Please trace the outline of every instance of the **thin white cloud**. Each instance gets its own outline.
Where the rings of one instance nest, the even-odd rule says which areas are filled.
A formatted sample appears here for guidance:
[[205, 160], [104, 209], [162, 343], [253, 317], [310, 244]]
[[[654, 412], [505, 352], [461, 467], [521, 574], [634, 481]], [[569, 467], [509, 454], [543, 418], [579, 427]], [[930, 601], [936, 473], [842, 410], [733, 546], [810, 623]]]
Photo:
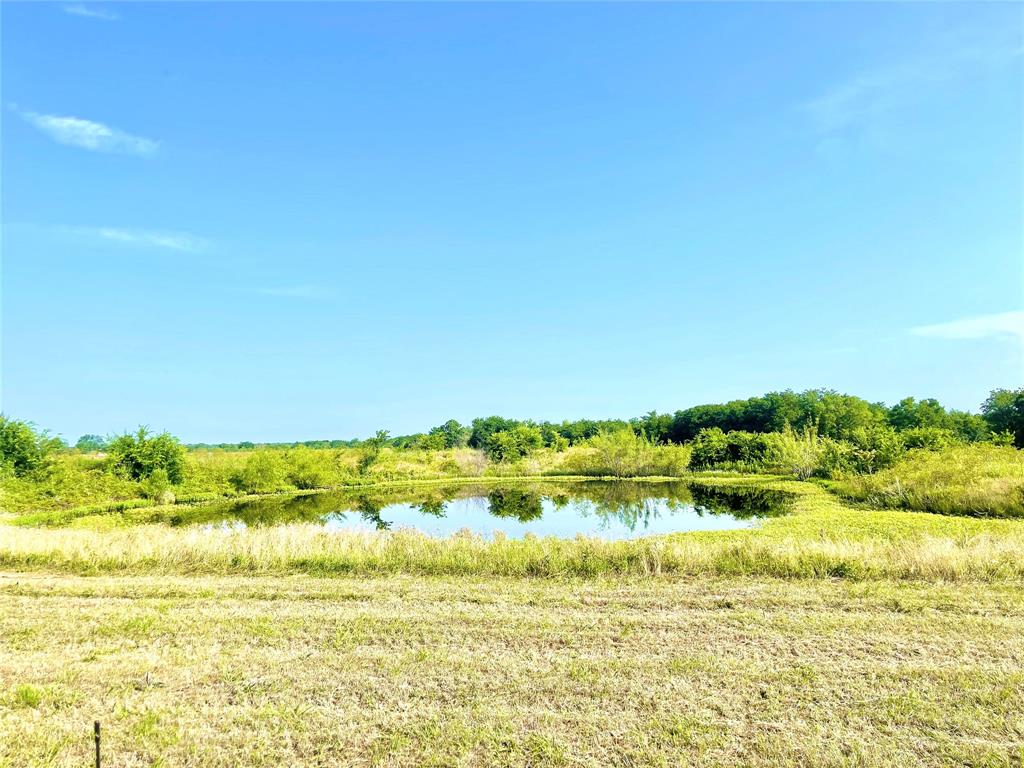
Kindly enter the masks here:
[[98, 122], [75, 117], [43, 114], [28, 110], [23, 110], [16, 107], [12, 107], [25, 121], [59, 143], [94, 151], [138, 155], [150, 155], [157, 151], [160, 142], [127, 133]]
[[1019, 310], [965, 318], [949, 322], [920, 326], [911, 329], [911, 333], [917, 336], [946, 339], [965, 339], [1004, 338], [1017, 339], [1024, 344], [1024, 310]]
[[295, 298], [312, 298], [319, 297], [324, 295], [324, 290], [316, 286], [308, 285], [300, 285], [298, 286], [292, 286], [270, 287], [257, 289], [256, 293], [267, 296]]
[[818, 96], [802, 104], [801, 108], [819, 132], [826, 134], [857, 127], [869, 128], [885, 115], [908, 105], [921, 98], [930, 90], [968, 76], [977, 75], [1014, 62], [1024, 53], [1019, 40], [1010, 30], [999, 28], [978, 28], [964, 30], [929, 41], [926, 48], [902, 60], [862, 70], [837, 83]]
[[99, 19], [107, 21], [114, 21], [120, 18], [116, 12], [103, 8], [90, 7], [80, 4], [71, 4], [62, 6], [63, 11], [68, 14], [78, 16]]
[[208, 241], [187, 233], [130, 229], [107, 227], [79, 229], [78, 231], [110, 241], [132, 245], [160, 248], [186, 252], [198, 252], [204, 250], [208, 247]]

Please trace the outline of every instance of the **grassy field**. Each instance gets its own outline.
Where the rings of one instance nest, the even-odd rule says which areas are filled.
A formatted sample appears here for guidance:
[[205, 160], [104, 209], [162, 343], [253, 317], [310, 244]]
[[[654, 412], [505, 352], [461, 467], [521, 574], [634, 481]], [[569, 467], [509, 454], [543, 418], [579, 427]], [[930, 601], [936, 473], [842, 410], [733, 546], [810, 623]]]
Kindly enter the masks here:
[[466, 534], [440, 540], [404, 530], [383, 537], [374, 533], [325, 532], [319, 525], [301, 523], [240, 530], [209, 530], [148, 525], [112, 529], [3, 527], [0, 537], [0, 568], [11, 570], [43, 570], [85, 574], [116, 573], [289, 574], [335, 575], [408, 573], [424, 575], [554, 577], [685, 575], [752, 575], [794, 578], [822, 577], [963, 580], [1024, 579], [1024, 525], [1013, 521], [851, 508], [815, 484], [766, 478], [705, 476], [702, 483], [780, 490], [793, 495], [792, 514], [770, 519], [756, 529], [671, 535], [627, 541], [588, 539], [486, 539]]
[[765, 477], [705, 475], [691, 477], [712, 486], [740, 486], [790, 493], [792, 511], [755, 529], [683, 534], [634, 540], [431, 538], [411, 533], [326, 533], [309, 523], [214, 531], [153, 525], [110, 525], [109, 518], [153, 511], [129, 509], [71, 520], [81, 527], [0, 527], [0, 767], [89, 765], [93, 719], [104, 722], [106, 765], [121, 766], [766, 766], [976, 766], [1018, 768], [1024, 763], [1024, 525], [1021, 521], [938, 515], [850, 506], [817, 484]]
[[948, 585], [911, 582], [732, 578], [543, 580], [393, 576], [376, 578], [77, 576], [4, 574], [0, 586], [0, 766], [79, 766], [90, 764], [92, 720], [102, 720], [107, 764], [115, 766], [529, 765], [714, 766], [1020, 766], [1024, 750], [1024, 592], [1015, 584]]
[[981, 444], [966, 446], [953, 446], [941, 452], [914, 450], [894, 466], [874, 474], [854, 475], [832, 484], [833, 490], [847, 498], [882, 507], [910, 509], [943, 514], [1012, 517], [1024, 517], [1024, 452], [1004, 447]]

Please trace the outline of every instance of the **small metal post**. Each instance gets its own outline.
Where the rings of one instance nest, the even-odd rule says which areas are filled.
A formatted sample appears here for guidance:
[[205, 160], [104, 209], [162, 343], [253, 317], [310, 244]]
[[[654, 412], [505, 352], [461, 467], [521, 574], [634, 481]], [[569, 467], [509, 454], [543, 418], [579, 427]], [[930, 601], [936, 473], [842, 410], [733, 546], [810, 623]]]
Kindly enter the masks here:
[[94, 725], [95, 755], [95, 768], [101, 768], [100, 738], [100, 722], [95, 720]]

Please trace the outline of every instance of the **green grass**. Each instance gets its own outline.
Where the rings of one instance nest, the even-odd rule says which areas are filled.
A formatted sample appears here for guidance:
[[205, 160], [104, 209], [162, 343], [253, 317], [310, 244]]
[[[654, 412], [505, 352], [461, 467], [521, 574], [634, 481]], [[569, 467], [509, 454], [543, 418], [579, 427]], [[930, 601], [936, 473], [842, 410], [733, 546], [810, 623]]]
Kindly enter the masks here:
[[846, 498], [881, 507], [918, 510], [942, 514], [1002, 517], [1024, 517], [1024, 451], [984, 444], [952, 447], [939, 452], [915, 450], [894, 466], [873, 475], [855, 476], [829, 485], [834, 491]]
[[1024, 744], [1024, 593], [1018, 585], [829, 580], [778, 580], [757, 578], [530, 580], [483, 577], [379, 577], [375, 578], [119, 576], [90, 578], [23, 573], [0, 576], [0, 767], [27, 768], [91, 765], [93, 719], [103, 723], [105, 765], [120, 766], [439, 766], [864, 766], [1020, 766]]
[[765, 478], [703, 477], [705, 483], [751, 487], [792, 493], [792, 514], [769, 519], [756, 529], [667, 535], [628, 541], [528, 537], [520, 540], [460, 535], [437, 539], [406, 530], [392, 533], [327, 532], [315, 524], [289, 524], [239, 530], [209, 530], [149, 525], [107, 530], [3, 528], [0, 537], [0, 568], [16, 570], [51, 570], [76, 573], [155, 573], [256, 574], [299, 573], [325, 575], [402, 573], [432, 575], [541, 577], [756, 575], [791, 578], [823, 577], [990, 581], [1024, 578], [1024, 526], [1017, 522], [850, 508], [815, 484]]
[[[0, 534], [0, 768], [88, 765], [93, 719], [103, 721], [105, 765], [227, 766], [683, 766], [984, 766], [1021, 768], [1024, 751], [1024, 521], [911, 512], [846, 503], [820, 485], [777, 477], [706, 474], [688, 477], [723, 489], [739, 486], [791, 494], [792, 512], [745, 530], [679, 534], [635, 540], [431, 538], [410, 532], [326, 533], [317, 525], [291, 524], [229, 531], [139, 523], [183, 509], [124, 503], [7, 515]], [[363, 480], [386, 496], [406, 484], [445, 486], [452, 479]], [[971, 463], [921, 481], [953, 488]], [[1013, 459], [1002, 453], [975, 457], [989, 468]], [[500, 482], [473, 477], [458, 482]]]
[[[358, 470], [362, 452], [357, 449], [309, 449], [296, 453], [277, 449], [281, 474], [265, 491], [272, 492], [297, 492], [287, 467], [300, 464], [306, 478], [317, 477], [317, 488], [377, 487], [407, 483], [574, 476], [653, 476], [690, 477], [686, 469], [690, 446], [651, 446], [644, 441], [606, 436], [561, 452], [545, 448], [522, 460], [506, 463], [490, 463], [482, 452], [469, 449], [434, 451], [385, 449], [365, 473]], [[880, 507], [918, 510], [953, 515], [1024, 517], [1024, 452], [984, 443], [933, 451], [914, 450], [895, 466], [873, 475], [854, 476], [830, 482], [828, 487], [848, 499]], [[58, 456], [55, 464], [43, 478], [0, 478], [0, 515], [18, 515], [27, 524], [68, 524], [81, 517], [99, 518], [112, 511], [153, 505], [143, 497], [142, 485], [111, 474], [102, 458], [68, 454]], [[171, 487], [178, 503], [196, 503], [243, 496], [229, 480], [254, 455], [251, 451], [193, 451], [188, 454], [184, 483]]]

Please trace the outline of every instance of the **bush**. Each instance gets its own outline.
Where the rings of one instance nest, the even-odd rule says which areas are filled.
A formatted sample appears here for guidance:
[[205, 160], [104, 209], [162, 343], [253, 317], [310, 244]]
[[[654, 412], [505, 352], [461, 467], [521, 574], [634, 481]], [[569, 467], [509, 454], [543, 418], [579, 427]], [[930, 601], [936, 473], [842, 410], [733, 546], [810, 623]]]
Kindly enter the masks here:
[[767, 459], [771, 453], [777, 461], [783, 461], [788, 449], [779, 433], [754, 433], [742, 431], [731, 431], [727, 433], [716, 427], [701, 430], [693, 441], [689, 467], [696, 470], [717, 469], [759, 470], [767, 467]]
[[155, 500], [159, 503], [173, 503], [175, 498], [174, 494], [170, 489], [170, 484], [168, 473], [163, 469], [155, 469], [152, 474], [141, 483], [141, 488], [143, 495], [147, 498]]
[[948, 429], [933, 427], [920, 427], [905, 430], [901, 433], [905, 449], [923, 449], [935, 451], [944, 449], [960, 442], [954, 432]]
[[534, 450], [543, 446], [543, 438], [539, 428], [520, 424], [509, 429], [495, 432], [488, 436], [485, 446], [485, 450], [490, 460], [498, 462], [506, 462], [518, 460], [527, 456]]
[[284, 472], [284, 467], [280, 457], [276, 452], [269, 450], [259, 450], [250, 455], [243, 466], [232, 473], [230, 480], [232, 484], [238, 491], [251, 494], [260, 493], [273, 493], [281, 488]]
[[902, 434], [891, 428], [881, 426], [868, 429], [859, 429], [854, 431], [850, 440], [853, 446], [851, 457], [853, 471], [860, 473], [873, 473], [891, 466], [901, 459], [907, 450]]
[[114, 439], [108, 446], [108, 455], [115, 472], [134, 480], [144, 480], [160, 469], [165, 472], [170, 483], [177, 484], [184, 478], [186, 450], [176, 438], [166, 432], [153, 436], [146, 427], [140, 427], [135, 434], [124, 434]]
[[0, 414], [0, 473], [11, 474], [19, 477], [38, 472], [48, 467], [54, 455], [63, 445], [59, 439], [48, 436], [46, 432], [36, 430], [27, 422], [10, 419]]
[[692, 451], [689, 465], [691, 469], [698, 470], [710, 469], [725, 463], [730, 460], [730, 440], [720, 428], [716, 427], [699, 430], [692, 443]]
[[801, 432], [797, 432], [787, 426], [783, 432], [760, 435], [760, 443], [764, 449], [759, 459], [762, 467], [775, 471], [794, 475], [798, 479], [804, 480], [822, 471], [822, 459], [826, 451], [826, 446], [839, 446], [838, 442], [830, 438], [822, 437], [812, 428], [806, 428]]
[[319, 453], [309, 448], [301, 447], [287, 452], [284, 458], [286, 480], [297, 488], [305, 490], [329, 487], [331, 483], [329, 468], [323, 463], [327, 457], [321, 452]]

